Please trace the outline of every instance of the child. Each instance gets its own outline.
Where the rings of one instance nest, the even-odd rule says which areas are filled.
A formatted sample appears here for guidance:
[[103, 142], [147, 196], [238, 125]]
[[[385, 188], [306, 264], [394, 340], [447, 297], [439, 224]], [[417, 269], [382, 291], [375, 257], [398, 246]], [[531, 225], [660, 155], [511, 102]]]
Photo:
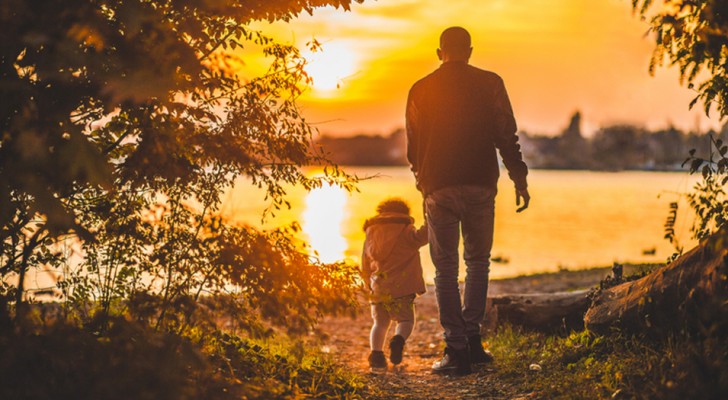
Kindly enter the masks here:
[[397, 322], [395, 333], [389, 343], [391, 364], [398, 365], [402, 360], [403, 348], [406, 340], [412, 332], [415, 324], [414, 299], [418, 295], [426, 292], [419, 253], [419, 248], [427, 243], [427, 229], [425, 225], [417, 229], [414, 225], [414, 220], [410, 215], [410, 208], [402, 199], [393, 198], [382, 201], [377, 207], [377, 215], [365, 222], [364, 229], [366, 234], [362, 257], [362, 277], [369, 287], [373, 324], [370, 335], [371, 352], [368, 359], [371, 368], [386, 368], [387, 364], [382, 348], [392, 319]]

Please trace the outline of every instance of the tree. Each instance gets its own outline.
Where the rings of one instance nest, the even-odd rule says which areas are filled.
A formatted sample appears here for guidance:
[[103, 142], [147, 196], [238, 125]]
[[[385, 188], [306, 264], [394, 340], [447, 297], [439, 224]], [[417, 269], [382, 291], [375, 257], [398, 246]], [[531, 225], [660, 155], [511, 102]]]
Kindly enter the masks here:
[[[697, 97], [690, 103], [691, 108], [699, 99], [703, 101], [706, 114], [709, 114], [711, 107], [715, 105], [721, 118], [728, 116], [728, 3], [724, 0], [665, 0], [663, 6], [651, 17], [650, 24], [655, 36], [656, 43], [650, 67], [651, 73], [667, 59], [671, 65], [676, 65], [680, 68], [681, 80], [687, 82], [689, 87], [694, 87], [696, 81], [703, 79], [702, 71], [707, 78], [697, 83]], [[633, 9], [645, 18], [649, 14], [654, 0], [632, 0]]]
[[[325, 181], [351, 187], [351, 178], [330, 164], [325, 177], [308, 178], [300, 166], [329, 163], [309, 146], [312, 132], [294, 102], [309, 79], [304, 70], [305, 61], [295, 47], [279, 43], [248, 26], [254, 20], [287, 20], [304, 11], [327, 5], [348, 9], [353, 0], [282, 0], [256, 1], [48, 0], [31, 2], [11, 0], [0, 3], [0, 87], [3, 93], [0, 128], [0, 277], [17, 274], [19, 281], [16, 300], [21, 303], [25, 270], [51, 261], [64, 262], [53, 245], [60, 234], [80, 237], [86, 253], [102, 255], [86, 262], [111, 274], [104, 279], [131, 279], [135, 274], [120, 273], [119, 266], [166, 278], [164, 301], [208, 289], [212, 281], [210, 265], [223, 266], [224, 241], [237, 240], [241, 249], [265, 237], [269, 256], [276, 254], [276, 236], [228, 226], [216, 216], [221, 194], [237, 176], [245, 175], [267, 190], [273, 210], [285, 205], [285, 184], [299, 184], [311, 189]], [[261, 77], [239, 77], [235, 71], [243, 60], [236, 50], [243, 47], [260, 47], [271, 61], [269, 71]], [[294, 249], [278, 252], [281, 262], [262, 261], [261, 265], [293, 268], [309, 262], [299, 257], [291, 265]], [[332, 288], [352, 279], [349, 273], [328, 269], [318, 280]], [[208, 259], [192, 274], [174, 277], [174, 270], [187, 262], [202, 262], [201, 252], [209, 250]], [[161, 206], [160, 225], [154, 227], [145, 215]], [[237, 254], [238, 281], [251, 261]], [[310, 289], [302, 288], [298, 299], [321, 286], [312, 285]], [[274, 297], [285, 286], [273, 288], [265, 295]], [[189, 282], [206, 275], [194, 289]]]
[[[639, 279], [599, 291], [594, 295], [592, 304], [585, 316], [585, 325], [592, 330], [605, 333], [613, 332], [615, 327], [621, 331], [645, 333], [662, 336], [672, 335], [678, 332], [701, 343], [716, 341], [720, 348], [725, 348], [726, 336], [725, 323], [728, 312], [728, 285], [726, 233], [727, 202], [723, 188], [728, 181], [728, 146], [711, 134], [707, 137], [710, 147], [707, 158], [696, 157], [696, 149], [691, 150], [683, 165], [689, 164], [690, 173], [701, 172], [703, 180], [695, 185], [693, 193], [687, 195], [691, 207], [697, 214], [692, 230], [695, 238], [700, 239], [699, 245], [684, 254], [674, 254], [670, 263]], [[689, 106], [702, 99], [707, 115], [714, 104], [723, 119], [728, 113], [728, 85], [726, 79], [728, 64], [728, 4], [723, 0], [665, 0], [664, 5], [651, 20], [652, 28], [656, 35], [656, 46], [650, 66], [651, 72], [667, 58], [671, 64], [679, 66], [682, 80], [693, 88], [695, 79], [702, 79], [701, 71], [705, 71], [706, 79], [698, 84], [697, 96]], [[672, 242], [679, 253], [683, 250], [675, 240], [674, 232], [678, 203], [673, 203], [666, 225], [666, 238]], [[633, 8], [644, 16], [652, 4], [653, 0], [633, 0]]]
[[[651, 73], [667, 59], [671, 65], [677, 65], [680, 69], [681, 80], [687, 82], [692, 89], [696, 81], [705, 79], [697, 83], [697, 95], [690, 104], [690, 108], [702, 99], [707, 116], [714, 105], [721, 119], [728, 116], [728, 2], [721, 0], [665, 0], [664, 5], [651, 19], [652, 30], [655, 34], [656, 44], [650, 66]], [[689, 164], [691, 173], [702, 172], [703, 181], [696, 184], [695, 191], [687, 196], [691, 206], [695, 210], [697, 217], [693, 230], [695, 238], [703, 239], [720, 229], [725, 223], [727, 205], [723, 188], [728, 181], [726, 155], [728, 151], [722, 140], [711, 135], [708, 139], [700, 141], [709, 146], [704, 157], [702, 151], [696, 155], [696, 149], [691, 150], [685, 164]], [[643, 16], [649, 15], [653, 0], [633, 0], [633, 9]], [[672, 239], [674, 217], [670, 217], [666, 225], [666, 237]], [[677, 210], [674, 204], [671, 213]]]
[[[248, 2], [194, 1], [45, 1], [40, 2], [6, 1], [0, 8], [1, 35], [0, 78], [4, 96], [0, 117], [2, 136], [0, 146], [0, 223], [4, 226], [14, 217], [11, 199], [29, 194], [32, 208], [46, 215], [48, 228], [80, 229], [61, 200], [79, 186], [112, 187], [112, 169], [123, 169], [125, 182], [159, 179], [163, 180], [188, 179], [192, 170], [217, 159], [237, 167], [240, 171], [260, 176], [265, 158], [273, 159], [271, 165], [283, 170], [287, 161], [301, 165], [309, 155], [297, 143], [309, 134], [292, 101], [300, 92], [299, 84], [307, 79], [302, 69], [303, 61], [294, 47], [279, 44], [246, 26], [255, 19], [287, 20], [302, 11], [326, 4], [348, 7], [352, 0], [324, 0]], [[262, 45], [273, 60], [267, 76], [245, 82], [233, 74], [236, 55], [225, 50], [253, 44]], [[92, 131], [92, 124], [114, 115], [113, 120]], [[231, 147], [220, 149], [222, 142]]]

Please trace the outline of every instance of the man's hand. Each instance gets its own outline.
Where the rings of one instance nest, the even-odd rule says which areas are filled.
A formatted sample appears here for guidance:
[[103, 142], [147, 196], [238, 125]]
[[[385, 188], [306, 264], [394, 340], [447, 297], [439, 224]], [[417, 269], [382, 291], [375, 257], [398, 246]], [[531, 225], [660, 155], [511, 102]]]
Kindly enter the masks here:
[[530, 195], [527, 189], [524, 189], [520, 190], [516, 189], [516, 206], [520, 206], [521, 202], [521, 199], [523, 199], [523, 206], [520, 207], [515, 211], [519, 213], [528, 208], [530, 201]]

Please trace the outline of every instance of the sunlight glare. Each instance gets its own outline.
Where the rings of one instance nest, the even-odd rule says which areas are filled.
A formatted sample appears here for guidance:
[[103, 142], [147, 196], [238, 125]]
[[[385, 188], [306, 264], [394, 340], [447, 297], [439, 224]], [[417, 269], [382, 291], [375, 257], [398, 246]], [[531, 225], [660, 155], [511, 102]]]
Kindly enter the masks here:
[[321, 45], [321, 48], [315, 52], [304, 52], [304, 56], [308, 62], [305, 68], [306, 71], [313, 80], [313, 88], [320, 93], [331, 92], [339, 88], [345, 78], [351, 75], [355, 72], [355, 56], [353, 51], [348, 47], [341, 43], [326, 43]]
[[323, 262], [328, 263], [342, 260], [348, 244], [342, 234], [342, 228], [344, 221], [347, 198], [346, 191], [340, 187], [325, 184], [321, 187], [314, 189], [308, 193], [305, 200], [306, 208], [302, 216], [303, 222], [303, 231], [308, 237], [310, 245], [318, 254], [319, 259]]

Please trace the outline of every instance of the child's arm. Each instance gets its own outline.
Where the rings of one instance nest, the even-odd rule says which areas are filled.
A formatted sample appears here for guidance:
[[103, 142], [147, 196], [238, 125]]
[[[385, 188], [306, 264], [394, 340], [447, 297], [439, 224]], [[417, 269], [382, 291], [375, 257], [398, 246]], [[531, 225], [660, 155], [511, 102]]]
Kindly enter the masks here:
[[412, 247], [419, 248], [427, 244], [428, 242], [428, 229], [427, 224], [423, 224], [421, 227], [417, 228], [413, 225], [409, 225], [406, 229], [408, 230], [407, 235], [407, 245]]
[[426, 221], [425, 222], [420, 228], [418, 228], [415, 232], [415, 240], [417, 241], [418, 247], [424, 246], [424, 245], [428, 243], [428, 227]]

